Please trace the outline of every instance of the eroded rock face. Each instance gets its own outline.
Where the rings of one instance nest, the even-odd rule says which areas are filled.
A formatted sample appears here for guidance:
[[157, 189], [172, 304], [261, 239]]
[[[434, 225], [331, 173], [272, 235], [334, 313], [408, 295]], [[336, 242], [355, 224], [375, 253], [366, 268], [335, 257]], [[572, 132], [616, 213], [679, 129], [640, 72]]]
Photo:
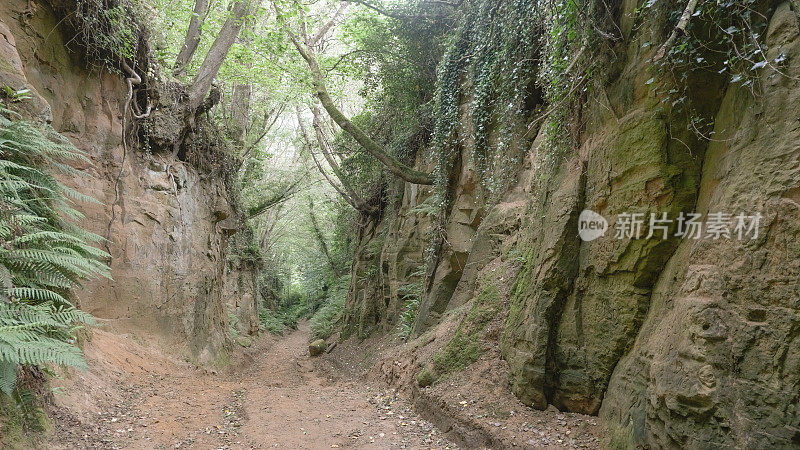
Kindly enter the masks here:
[[[715, 122], [719, 139], [711, 143], [705, 156], [697, 208], [699, 212], [728, 211], [732, 213], [763, 214], [760, 235], [756, 240], [682, 241], [676, 253], [663, 270], [655, 286], [649, 314], [631, 351], [622, 358], [611, 379], [601, 414], [616, 421], [632, 419], [638, 440], [701, 448], [716, 446], [757, 447], [793, 447], [800, 443], [800, 413], [797, 409], [800, 374], [797, 319], [800, 312], [800, 173], [797, 118], [799, 114], [800, 91], [791, 79], [766, 75], [759, 79], [764, 95], [755, 99], [746, 89], [734, 84], [727, 89]], [[785, 2], [773, 13], [767, 33], [768, 59], [783, 51], [794, 61], [786, 70], [790, 78], [800, 75], [800, 45], [797, 15]]]
[[[81, 62], [66, 51], [53, 16], [46, 6], [33, 2], [13, 0], [0, 3], [0, 84], [8, 84], [15, 89], [30, 89], [34, 98], [25, 104], [30, 117], [51, 119], [54, 128], [68, 137], [87, 154], [92, 163], [78, 168], [89, 176], [66, 180], [80, 191], [99, 200], [99, 204], [83, 204], [78, 207], [87, 216], [83, 226], [96, 234], [109, 237], [107, 249], [112, 256], [110, 264], [113, 280], [99, 280], [88, 283], [79, 295], [81, 307], [120, 330], [151, 336], [170, 349], [189, 354], [202, 363], [214, 361], [224, 350], [227, 329], [226, 300], [222, 295], [225, 263], [226, 234], [222, 220], [232, 215], [223, 181], [202, 174], [192, 167], [167, 155], [151, 155], [141, 150], [135, 136], [122, 141], [122, 110], [127, 92], [124, 81], [115, 75], [83, 71]], [[238, 294], [246, 298], [248, 285], [244, 282]], [[254, 314], [254, 308], [248, 308], [244, 318]]]
[[[709, 142], [688, 131], [687, 117], [664, 113], [647, 82], [654, 48], [641, 44], [662, 39], [657, 26], [635, 28], [632, 2], [623, 2], [620, 18], [624, 39], [614, 76], [591, 94], [581, 111], [585, 122], [578, 147], [555, 164], [545, 158], [541, 132], [531, 147], [518, 182], [493, 205], [469, 202], [480, 195], [463, 169], [454, 188], [454, 207], [445, 226], [457, 244], [439, 253], [440, 263], [420, 312], [425, 318], [420, 330], [437, 322], [440, 315], [477, 298], [476, 281], [488, 275], [487, 261], [500, 259], [503, 266], [523, 265], [514, 281], [497, 279], [497, 283], [511, 283], [507, 322], [499, 341], [508, 367], [511, 390], [526, 404], [543, 409], [550, 405], [566, 410], [600, 415], [613, 427], [629, 430], [636, 444], [660, 448], [786, 448], [800, 445], [800, 326], [800, 124], [800, 29], [797, 12], [787, 2], [767, 8], [766, 59], [773, 60], [783, 52], [789, 63], [781, 69], [785, 77], [765, 70], [751, 90], [711, 74], [690, 80], [689, 99], [696, 108], [715, 117], [715, 139]], [[615, 226], [620, 213], [663, 214], [675, 217], [680, 213], [762, 214], [759, 238], [731, 239], [616, 239]], [[609, 220], [610, 230], [599, 239], [584, 242], [578, 235], [577, 217], [588, 208]], [[447, 285], [451, 256], [460, 251], [463, 264], [453, 287]], [[466, 231], [455, 226], [471, 222], [459, 209], [487, 209]], [[387, 244], [393, 267], [407, 263]], [[420, 224], [407, 219], [394, 233], [410, 234], [404, 227]], [[403, 271], [391, 271], [397, 284], [403, 284]], [[471, 198], [460, 198], [459, 192], [469, 192]]]
[[259, 331], [258, 308], [263, 302], [258, 288], [257, 269], [244, 265], [234, 266], [230, 262], [225, 265], [222, 299], [226, 302], [228, 311], [235, 314], [239, 327], [238, 332], [243, 334], [256, 335]]

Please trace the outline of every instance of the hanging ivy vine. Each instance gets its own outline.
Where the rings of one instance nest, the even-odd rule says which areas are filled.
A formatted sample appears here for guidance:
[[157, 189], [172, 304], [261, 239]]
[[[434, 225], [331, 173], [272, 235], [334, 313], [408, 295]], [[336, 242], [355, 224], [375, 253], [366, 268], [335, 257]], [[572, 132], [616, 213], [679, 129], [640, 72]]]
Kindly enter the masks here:
[[483, 0], [477, 2], [465, 13], [455, 38], [440, 67], [436, 106], [436, 124], [434, 132], [433, 146], [438, 156], [437, 183], [440, 192], [447, 192], [450, 173], [462, 144], [458, 130], [461, 125], [461, 105], [470, 95], [469, 114], [473, 129], [471, 157], [478, 171], [483, 189], [491, 196], [502, 192], [510, 180], [505, 178], [521, 161], [521, 151], [512, 149], [515, 132], [530, 119], [538, 92], [535, 82], [540, 58], [541, 38], [541, 17], [538, 4], [531, 0], [517, 0], [501, 2]]
[[689, 118], [687, 126], [699, 139], [713, 140], [713, 112], [704, 111], [692, 101], [693, 80], [702, 77], [725, 80], [748, 89], [753, 96], [760, 96], [758, 79], [764, 70], [772, 71], [775, 76], [786, 76], [783, 71], [788, 57], [782, 52], [767, 57], [768, 48], [764, 38], [772, 10], [769, 5], [753, 0], [725, 0], [718, 2], [703, 2], [692, 4], [659, 3], [655, 0], [650, 0], [637, 10], [640, 22], [645, 23], [649, 19], [666, 16], [665, 22], [675, 27], [666, 41], [656, 44], [645, 42], [642, 47], [659, 46], [654, 58], [654, 76], [647, 81], [666, 109], [676, 113], [683, 113]]

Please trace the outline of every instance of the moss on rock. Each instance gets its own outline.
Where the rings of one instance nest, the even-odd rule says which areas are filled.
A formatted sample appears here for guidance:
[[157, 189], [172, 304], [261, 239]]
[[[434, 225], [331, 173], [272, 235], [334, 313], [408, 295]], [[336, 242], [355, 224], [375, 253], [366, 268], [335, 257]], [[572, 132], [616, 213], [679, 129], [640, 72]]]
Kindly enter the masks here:
[[420, 387], [430, 386], [443, 377], [462, 370], [478, 360], [484, 351], [481, 339], [488, 325], [498, 313], [501, 302], [500, 294], [496, 286], [492, 284], [485, 287], [477, 297], [467, 315], [457, 328], [455, 333], [445, 346], [431, 358], [430, 363], [417, 375], [417, 381]]

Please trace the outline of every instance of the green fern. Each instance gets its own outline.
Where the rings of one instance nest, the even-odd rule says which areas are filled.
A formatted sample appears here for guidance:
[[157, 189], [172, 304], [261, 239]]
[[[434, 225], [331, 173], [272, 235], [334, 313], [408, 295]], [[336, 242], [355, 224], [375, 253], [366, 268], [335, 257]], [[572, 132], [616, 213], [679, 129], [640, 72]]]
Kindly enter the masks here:
[[101, 241], [100, 237], [77, 226], [73, 221], [84, 216], [74, 208], [75, 202], [97, 201], [57, 181], [59, 176], [78, 176], [83, 174], [70, 166], [71, 161], [90, 161], [65, 138], [49, 128], [39, 127], [22, 120], [14, 113], [0, 106], [0, 391], [10, 393], [15, 387], [18, 368], [22, 365], [44, 366], [50, 364], [86, 368], [82, 353], [75, 343], [75, 332], [81, 328], [95, 323], [91, 316], [75, 308], [70, 301], [72, 291], [81, 281], [98, 275], [110, 277], [109, 269], [102, 261], [110, 255], [90, 245]]
[[398, 335], [403, 341], [408, 340], [411, 336], [423, 294], [424, 264], [414, 272], [409, 275], [408, 280], [413, 280], [405, 283], [398, 288], [398, 295], [404, 299], [403, 308], [400, 314], [398, 328], [399, 330]]

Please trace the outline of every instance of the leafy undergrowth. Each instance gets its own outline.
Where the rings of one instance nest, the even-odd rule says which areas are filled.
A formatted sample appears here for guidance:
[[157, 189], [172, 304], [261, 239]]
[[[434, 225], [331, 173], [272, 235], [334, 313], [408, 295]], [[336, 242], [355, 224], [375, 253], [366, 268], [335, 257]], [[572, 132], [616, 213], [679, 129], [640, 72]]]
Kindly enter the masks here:
[[434, 354], [429, 364], [421, 370], [417, 377], [417, 381], [420, 387], [429, 386], [446, 376], [462, 370], [479, 359], [484, 351], [481, 340], [488, 325], [497, 314], [500, 306], [500, 295], [496, 286], [487, 286], [477, 297], [467, 315], [457, 328], [455, 333], [448, 343], [441, 350]]
[[[102, 239], [75, 224], [84, 217], [75, 207], [77, 202], [96, 201], [62, 184], [58, 177], [83, 175], [68, 164], [77, 161], [89, 163], [88, 159], [63, 136], [48, 127], [26, 121], [0, 104], [0, 428], [0, 447], [12, 447], [30, 431], [39, 433], [47, 428], [47, 419], [42, 402], [46, 392], [46, 371], [55, 365], [85, 368], [86, 364], [78, 344], [80, 330], [95, 323], [91, 316], [75, 308], [72, 303], [73, 291], [82, 281], [99, 275], [109, 277], [109, 269], [102, 261], [110, 255], [93, 246]], [[24, 92], [11, 93], [11, 103], [25, 100], [27, 96]]]
[[311, 340], [328, 339], [336, 331], [336, 327], [341, 317], [344, 306], [344, 298], [333, 298], [313, 315], [309, 324], [311, 332]]
[[15, 390], [11, 396], [0, 392], [0, 448], [13, 449], [31, 448], [36, 446], [35, 438], [50, 429], [51, 425], [44, 408], [42, 398], [38, 396], [30, 389], [20, 387]]
[[259, 308], [259, 321], [261, 329], [275, 335], [282, 335], [287, 329], [296, 330], [298, 322], [309, 315], [308, 307], [304, 304], [296, 304], [288, 307], [283, 307], [278, 310], [263, 308]]
[[323, 303], [321, 308], [315, 312], [310, 321], [310, 340], [327, 339], [335, 333], [344, 310], [349, 283], [349, 277], [343, 277], [329, 289], [327, 298]]

